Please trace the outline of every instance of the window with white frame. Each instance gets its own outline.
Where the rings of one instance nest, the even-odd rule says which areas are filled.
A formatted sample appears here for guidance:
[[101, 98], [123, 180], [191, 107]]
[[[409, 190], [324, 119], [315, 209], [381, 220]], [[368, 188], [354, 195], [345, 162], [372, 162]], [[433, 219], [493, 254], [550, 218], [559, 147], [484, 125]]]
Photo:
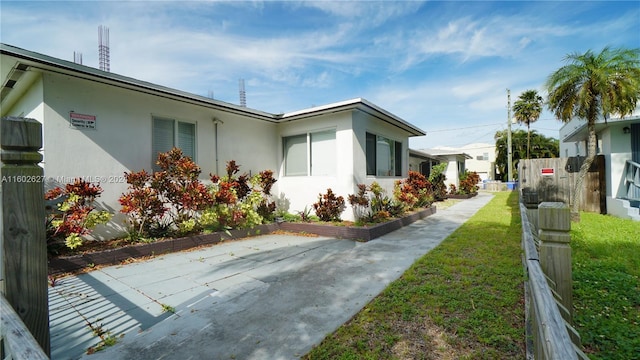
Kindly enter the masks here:
[[283, 142], [284, 172], [286, 176], [306, 176], [310, 174], [312, 176], [334, 176], [336, 173], [336, 130], [329, 130], [327, 131], [312, 132], [299, 135], [284, 137]]
[[158, 153], [170, 151], [174, 147], [180, 148], [185, 156], [188, 156], [195, 161], [196, 133], [196, 128], [195, 124], [167, 118], [153, 117], [152, 146], [152, 161], [154, 170], [160, 170], [155, 163], [157, 159]]
[[392, 140], [382, 136], [370, 133], [366, 133], [366, 159], [367, 175], [378, 176], [402, 176], [402, 143], [397, 141]]

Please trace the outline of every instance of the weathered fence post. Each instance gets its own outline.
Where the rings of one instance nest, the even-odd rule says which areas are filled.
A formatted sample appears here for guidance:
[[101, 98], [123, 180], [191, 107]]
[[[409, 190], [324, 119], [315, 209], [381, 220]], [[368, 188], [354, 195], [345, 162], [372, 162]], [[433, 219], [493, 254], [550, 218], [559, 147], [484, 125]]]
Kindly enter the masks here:
[[37, 165], [42, 159], [42, 155], [38, 152], [42, 146], [42, 126], [37, 120], [12, 117], [1, 118], [0, 145], [2, 166], [0, 171], [2, 190], [2, 232], [0, 236], [0, 248], [2, 284], [0, 288], [11, 305], [38, 342], [46, 354], [50, 354], [49, 314], [48, 308], [47, 251], [46, 247], [43, 169]]
[[552, 287], [561, 299], [561, 303], [567, 311], [561, 311], [567, 323], [572, 324], [573, 309], [572, 300], [572, 269], [570, 241], [571, 218], [570, 209], [566, 204], [559, 202], [544, 202], [539, 205], [538, 224], [540, 263], [542, 269], [546, 275], [553, 282]]

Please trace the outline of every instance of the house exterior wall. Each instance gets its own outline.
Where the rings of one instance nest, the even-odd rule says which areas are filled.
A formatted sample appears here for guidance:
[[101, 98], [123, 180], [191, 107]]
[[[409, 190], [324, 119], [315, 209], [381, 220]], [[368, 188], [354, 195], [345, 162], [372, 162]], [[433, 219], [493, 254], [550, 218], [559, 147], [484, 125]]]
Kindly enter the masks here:
[[445, 171], [445, 176], [446, 178], [445, 183], [447, 187], [451, 184], [455, 185], [457, 189], [459, 186], [459, 174], [460, 163], [456, 155], [447, 155], [447, 167]]
[[[601, 119], [596, 122], [597, 152], [605, 156], [606, 205], [608, 214], [624, 218], [631, 216], [627, 205], [618, 198], [625, 198], [624, 171], [626, 161], [632, 158], [631, 134], [625, 132], [624, 128], [638, 122], [640, 114], [636, 111], [633, 115], [622, 118], [615, 118], [605, 121]], [[574, 119], [560, 128], [560, 154], [567, 157], [576, 156], [586, 156], [587, 134], [585, 120]]]
[[[352, 157], [344, 154], [350, 154], [352, 149], [351, 110], [329, 115], [325, 115], [304, 120], [298, 120], [278, 125], [278, 135], [273, 137], [278, 139], [278, 144], [271, 148], [272, 153], [276, 148], [279, 164], [277, 168], [278, 179], [276, 183], [277, 187], [273, 193], [278, 196], [286, 198], [289, 202], [288, 212], [293, 213], [307, 209], [313, 209], [312, 204], [318, 201], [318, 194], [327, 192], [330, 187], [335, 194], [347, 198], [348, 194], [352, 193], [353, 163]], [[283, 141], [285, 137], [322, 131], [336, 130], [336, 152], [334, 162], [336, 167], [334, 176], [286, 176], [284, 170], [284, 154]]]
[[[597, 153], [605, 155], [606, 187], [606, 194], [607, 198], [613, 198], [620, 197], [624, 195], [623, 187], [624, 181], [622, 174], [627, 160], [631, 159], [631, 145], [630, 134], [625, 134], [623, 128], [630, 125], [628, 122], [618, 122], [614, 120], [609, 122], [607, 126], [597, 131], [596, 135], [598, 140], [597, 145]], [[560, 154], [566, 157], [581, 156], [586, 156], [586, 139], [582, 139], [577, 141], [560, 141]], [[586, 122], [578, 119], [575, 119], [565, 125], [560, 130], [560, 139], [564, 139]]]
[[[402, 130], [383, 122], [364, 112], [356, 112], [354, 115], [353, 128], [355, 139], [354, 147], [352, 151], [354, 160], [354, 180], [352, 193], [357, 192], [357, 184], [362, 183], [368, 185], [376, 181], [385, 191], [388, 196], [393, 196], [394, 185], [396, 181], [407, 176], [409, 165], [408, 134]], [[380, 135], [392, 140], [402, 143], [402, 176], [375, 176], [367, 175], [366, 164], [366, 133]]]
[[43, 80], [41, 75], [37, 75], [33, 81], [26, 87], [25, 91], [15, 103], [6, 109], [2, 109], [2, 116], [21, 116], [42, 121], [44, 114], [44, 97]]
[[[43, 166], [46, 179], [45, 190], [73, 181], [77, 176], [100, 184], [104, 191], [98, 200], [101, 207], [115, 214], [114, 220], [106, 227], [100, 227], [94, 232], [98, 238], [110, 237], [124, 231], [118, 198], [128, 189], [123, 173], [142, 170], [151, 171], [155, 159], [152, 153], [152, 116], [159, 116], [195, 124], [196, 130], [196, 163], [202, 168], [201, 179], [207, 181], [216, 171], [214, 117], [222, 121], [218, 126], [218, 169], [224, 175], [227, 161], [235, 160], [242, 172], [256, 173], [263, 170], [270, 169], [277, 173], [278, 166], [277, 157], [273, 150], [277, 145], [275, 124], [140, 92], [54, 73], [45, 73], [29, 89], [13, 107], [9, 115], [18, 115], [22, 113], [43, 123]], [[96, 129], [76, 129], [70, 125], [70, 112], [96, 116]]]
[[[459, 148], [460, 152], [466, 153], [472, 157], [471, 159], [465, 159], [465, 167], [468, 171], [473, 172], [475, 171], [480, 176], [481, 180], [494, 180], [495, 171], [496, 151], [494, 144], [471, 144], [465, 147]], [[485, 161], [485, 155], [487, 156]]]
[[[277, 196], [286, 198], [289, 202], [288, 212], [294, 213], [306, 209], [312, 209], [312, 205], [318, 201], [319, 194], [325, 194], [330, 187], [336, 196], [341, 196], [346, 200], [349, 195], [357, 192], [357, 185], [361, 183], [369, 185], [375, 181], [384, 188], [388, 196], [392, 196], [395, 182], [405, 176], [408, 170], [408, 134], [366, 113], [356, 110], [350, 110], [331, 114], [314, 117], [306, 120], [298, 120], [278, 125], [279, 137], [278, 151], [279, 161], [279, 174]], [[283, 139], [288, 136], [317, 132], [331, 129], [336, 129], [336, 176], [286, 176], [284, 172]], [[392, 140], [402, 143], [402, 177], [392, 176], [370, 176], [366, 174], [366, 133], [370, 133], [384, 136]], [[354, 214], [348, 203], [342, 216], [343, 220], [354, 220]]]
[[601, 142], [601, 152], [605, 157], [605, 170], [607, 174], [611, 174], [611, 178], [607, 179], [606, 190], [607, 197], [621, 197], [625, 196], [623, 171], [627, 160], [631, 159], [631, 145], [630, 134], [625, 134], [623, 130], [624, 124], [613, 124], [597, 134]]
[[[409, 167], [408, 136], [420, 132], [392, 115], [361, 99], [351, 100], [322, 109], [309, 109], [282, 118], [250, 109], [245, 110], [199, 99], [168, 89], [138, 83], [133, 79], [124, 79], [68, 68], [62, 70], [31, 67], [20, 78], [18, 86], [3, 103], [2, 115], [26, 116], [43, 122], [43, 166], [46, 179], [45, 189], [66, 184], [78, 177], [93, 183], [99, 182], [104, 191], [97, 201], [100, 208], [116, 215], [107, 226], [100, 226], [93, 232], [98, 239], [120, 236], [127, 229], [118, 199], [127, 189], [124, 173], [145, 170], [152, 172], [155, 159], [153, 152], [153, 118], [158, 117], [193, 124], [195, 128], [195, 161], [201, 168], [201, 180], [208, 181], [211, 174], [225, 175], [227, 161], [235, 160], [243, 173], [255, 174], [263, 170], [273, 170], [277, 181], [271, 190], [275, 196], [288, 199], [290, 212], [300, 211], [316, 202], [319, 194], [331, 188], [335, 194], [346, 198], [357, 191], [357, 184], [377, 182], [392, 196], [395, 182], [406, 176]], [[283, 137], [314, 132], [335, 129], [335, 174], [324, 176], [284, 176]], [[366, 145], [367, 133], [381, 135], [398, 143], [393, 149], [401, 152], [400, 176], [367, 176]], [[95, 118], [95, 126], [79, 128], [72, 125], [71, 113]], [[3, 55], [2, 78], [7, 77], [17, 59]], [[348, 204], [342, 218], [353, 221], [352, 211]]]

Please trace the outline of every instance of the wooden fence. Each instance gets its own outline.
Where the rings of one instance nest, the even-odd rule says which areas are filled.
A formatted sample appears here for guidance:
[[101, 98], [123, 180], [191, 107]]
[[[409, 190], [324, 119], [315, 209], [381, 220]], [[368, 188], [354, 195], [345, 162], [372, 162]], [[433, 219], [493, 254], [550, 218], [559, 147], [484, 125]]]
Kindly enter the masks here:
[[0, 341], [1, 349], [0, 354], [2, 359], [25, 360], [34, 360], [49, 359], [31, 333], [24, 324], [19, 316], [15, 312], [4, 296], [0, 293]]
[[[518, 172], [520, 190], [536, 192], [540, 202], [562, 202], [570, 204], [575, 182], [579, 169], [585, 158], [581, 157], [571, 157], [569, 158], [551, 158], [520, 160]], [[584, 181], [580, 199], [580, 210], [589, 212], [606, 213], [606, 194], [605, 159], [603, 155], [598, 155], [594, 161]]]
[[1, 186], [0, 223], [0, 296], [2, 336], [0, 346], [1, 357], [11, 359], [35, 359], [46, 358], [50, 351], [47, 262], [43, 175], [43, 170], [38, 164], [43, 159], [39, 151], [42, 146], [42, 133], [41, 125], [37, 120], [9, 117], [0, 120], [0, 144], [2, 165], [0, 169]]
[[589, 359], [580, 349], [580, 338], [572, 325], [572, 294], [570, 234], [570, 213], [567, 204], [555, 202], [534, 203], [527, 206], [521, 202], [520, 204], [522, 227], [523, 264], [526, 276], [525, 289], [525, 313], [528, 357], [545, 360], [550, 359]]

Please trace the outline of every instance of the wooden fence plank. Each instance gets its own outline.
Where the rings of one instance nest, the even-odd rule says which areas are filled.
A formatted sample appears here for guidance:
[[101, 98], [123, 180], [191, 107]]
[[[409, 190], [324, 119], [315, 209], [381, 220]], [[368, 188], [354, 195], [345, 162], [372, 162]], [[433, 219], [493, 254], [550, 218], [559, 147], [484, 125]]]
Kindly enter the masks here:
[[0, 295], [0, 337], [3, 343], [6, 356], [14, 360], [41, 360], [48, 359], [47, 355], [42, 351], [38, 343], [30, 332], [26, 328], [24, 324], [14, 311], [3, 295]]
[[[527, 159], [519, 161], [518, 180], [521, 189], [529, 189], [536, 191], [540, 202], [563, 202], [570, 205], [573, 188], [580, 164], [584, 161], [584, 157], [578, 158], [557, 158]], [[580, 210], [599, 213], [606, 213], [606, 178], [604, 172], [604, 156], [598, 154], [584, 181], [580, 199]]]
[[33, 119], [7, 117], [1, 119], [0, 144], [2, 165], [0, 172], [2, 183], [2, 228], [1, 241], [4, 282], [4, 296], [46, 353], [50, 354], [50, 342], [48, 308], [47, 258], [44, 202], [43, 169], [37, 165], [43, 159], [39, 151], [42, 146], [41, 124]]

